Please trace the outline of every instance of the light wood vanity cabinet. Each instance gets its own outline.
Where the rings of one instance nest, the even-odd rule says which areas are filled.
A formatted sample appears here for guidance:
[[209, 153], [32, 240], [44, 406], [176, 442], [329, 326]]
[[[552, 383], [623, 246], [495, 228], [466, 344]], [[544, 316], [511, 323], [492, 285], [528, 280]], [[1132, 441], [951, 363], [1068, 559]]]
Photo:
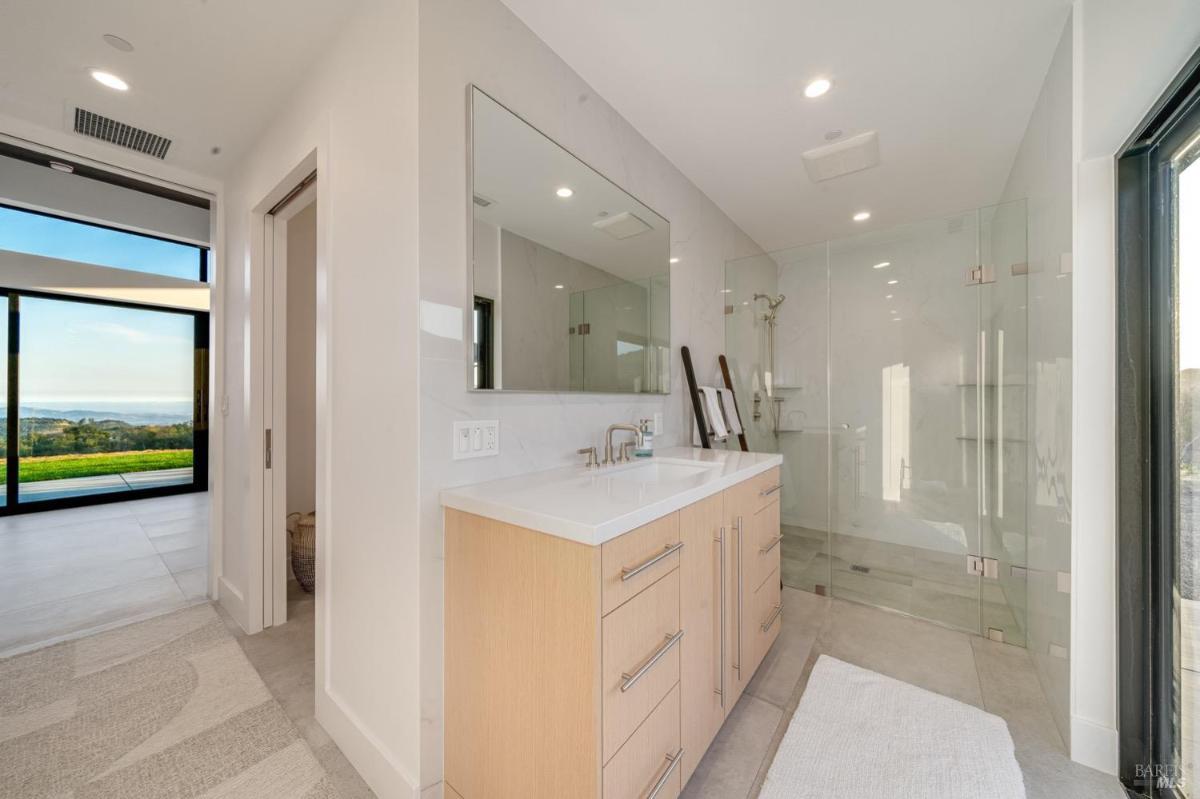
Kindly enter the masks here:
[[450, 794], [467, 799], [594, 797], [601, 799], [676, 798], [779, 632], [779, 468], [774, 468], [595, 547], [457, 510], [446, 508], [445, 627], [445, 778]]

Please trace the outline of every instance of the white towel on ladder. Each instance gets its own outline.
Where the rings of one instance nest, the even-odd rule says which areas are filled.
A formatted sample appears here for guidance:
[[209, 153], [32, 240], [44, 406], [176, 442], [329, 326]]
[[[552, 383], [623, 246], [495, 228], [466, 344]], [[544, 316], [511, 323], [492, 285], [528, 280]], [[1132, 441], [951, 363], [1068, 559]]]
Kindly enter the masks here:
[[733, 391], [727, 388], [718, 389], [720, 394], [727, 428], [733, 435], [740, 435], [744, 432], [739, 418]]
[[726, 426], [718, 397], [717, 389], [710, 387], [701, 387], [705, 402], [705, 414], [708, 418], [708, 428], [713, 438], [717, 440], [725, 440], [728, 436], [728, 430]]

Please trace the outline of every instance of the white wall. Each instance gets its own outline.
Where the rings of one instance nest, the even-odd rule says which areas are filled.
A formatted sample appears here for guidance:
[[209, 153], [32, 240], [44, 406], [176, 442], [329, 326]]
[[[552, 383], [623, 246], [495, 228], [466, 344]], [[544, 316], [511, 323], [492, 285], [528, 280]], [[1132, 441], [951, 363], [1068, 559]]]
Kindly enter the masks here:
[[317, 360], [318, 574], [316, 636], [316, 717], [380, 797], [413, 796], [419, 767], [418, 538], [416, 529], [418, 412], [417, 401], [417, 13], [416, 0], [364, 0], [321, 60], [316, 62], [244, 159], [229, 172], [225, 209], [228, 324], [224, 330], [228, 411], [223, 554], [219, 598], [241, 625], [252, 631], [262, 624], [261, 570], [262, 325], [254, 311], [262, 304], [261, 214], [314, 165], [319, 171], [317, 209]]
[[[759, 250], [728, 218], [497, 0], [426, 0], [420, 8], [420, 290], [425, 326], [421, 334], [421, 585], [422, 785], [436, 792], [442, 769], [442, 516], [437, 496], [440, 488], [576, 462], [577, 448], [598, 443], [607, 424], [665, 413], [665, 429], [655, 443], [663, 446], [687, 439], [687, 402], [678, 354], [672, 357], [672, 394], [668, 396], [469, 393], [466, 389], [466, 344], [462, 339], [468, 298], [470, 199], [467, 193], [467, 85], [473, 82], [671, 221], [672, 253], [682, 259], [672, 267], [671, 349], [688, 344], [701, 374], [710, 374], [724, 345], [723, 274], [725, 260]], [[451, 461], [452, 420], [495, 417], [501, 421], [501, 454], [495, 458]]]
[[1076, 0], [1073, 18], [1074, 54], [1074, 162], [1073, 383], [1072, 390], [1073, 442], [1072, 595], [1071, 742], [1072, 758], [1115, 774], [1117, 762], [1117, 665], [1116, 520], [1115, 367], [1116, 363], [1115, 280], [1115, 154], [1200, 44], [1200, 15], [1193, 0]]
[[287, 467], [286, 512], [306, 512], [315, 509], [316, 407], [316, 279], [317, 209], [314, 201], [287, 221], [287, 330], [286, 453]]
[[1027, 521], [1026, 644], [1061, 736], [1068, 742], [1070, 731], [1069, 690], [1070, 594], [1060, 592], [1058, 575], [1071, 572], [1071, 444], [1070, 407], [1072, 280], [1070, 271], [1072, 242], [1072, 24], [1067, 20], [1003, 192], [1004, 201], [1026, 198], [1028, 215], [1027, 340], [1027, 415], [1029, 472], [1026, 493]]

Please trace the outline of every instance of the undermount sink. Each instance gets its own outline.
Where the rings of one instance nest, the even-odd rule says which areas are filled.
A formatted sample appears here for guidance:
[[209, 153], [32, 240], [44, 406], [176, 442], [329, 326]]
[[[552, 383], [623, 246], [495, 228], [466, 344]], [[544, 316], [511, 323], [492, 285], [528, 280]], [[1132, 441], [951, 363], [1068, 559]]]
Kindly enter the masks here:
[[628, 482], [641, 484], [660, 483], [674, 483], [700, 476], [711, 471], [712, 467], [706, 466], [655, 461], [651, 461], [646, 463], [615, 471], [605, 476], [614, 481]]

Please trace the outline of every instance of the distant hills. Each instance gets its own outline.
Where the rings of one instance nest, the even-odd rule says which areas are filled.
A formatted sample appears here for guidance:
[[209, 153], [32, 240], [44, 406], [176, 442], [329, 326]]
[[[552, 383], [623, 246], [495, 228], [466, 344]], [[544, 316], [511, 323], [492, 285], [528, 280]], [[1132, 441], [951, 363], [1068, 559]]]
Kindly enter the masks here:
[[[83, 408], [77, 409], [56, 409], [33, 406], [20, 406], [19, 413], [21, 419], [55, 419], [76, 422], [86, 419], [101, 421], [111, 420], [137, 426], [152, 425], [168, 425], [192, 421], [192, 412], [172, 409], [159, 411], [150, 411], [132, 408], [125, 411], [104, 410]], [[7, 411], [0, 406], [0, 419], [6, 419]]]

